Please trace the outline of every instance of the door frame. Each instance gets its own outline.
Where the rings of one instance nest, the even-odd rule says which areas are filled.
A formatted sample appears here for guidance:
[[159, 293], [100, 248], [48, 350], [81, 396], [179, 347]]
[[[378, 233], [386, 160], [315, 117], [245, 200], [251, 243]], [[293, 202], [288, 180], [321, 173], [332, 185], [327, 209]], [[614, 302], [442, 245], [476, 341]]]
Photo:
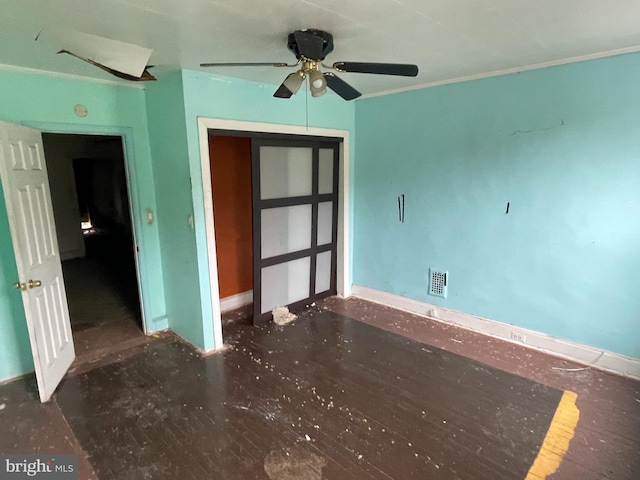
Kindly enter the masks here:
[[[115, 136], [122, 138], [122, 142], [131, 219], [134, 243], [134, 255], [139, 299], [141, 308], [142, 324], [144, 334], [148, 335], [154, 331], [147, 322], [152, 319], [150, 302], [146, 300], [144, 293], [148, 283], [146, 279], [147, 263], [145, 248], [135, 248], [140, 245], [140, 239], [144, 238], [141, 217], [135, 213], [142, 211], [139, 199], [138, 184], [138, 177], [136, 169], [133, 133], [130, 127], [67, 124], [51, 122], [22, 122], [22, 125], [40, 130], [42, 133], [55, 134]], [[45, 161], [46, 163], [46, 152], [44, 152]]]
[[338, 203], [337, 275], [336, 281], [337, 295], [345, 298], [351, 296], [350, 241], [350, 151], [349, 131], [345, 130], [266, 123], [219, 119], [206, 117], [198, 117], [198, 133], [200, 148], [206, 243], [208, 262], [212, 312], [214, 349], [224, 348], [220, 302], [214, 220], [214, 211], [211, 178], [209, 147], [209, 130], [228, 131], [229, 135], [239, 131], [255, 133], [287, 134], [314, 137], [335, 137], [341, 139], [340, 148]]

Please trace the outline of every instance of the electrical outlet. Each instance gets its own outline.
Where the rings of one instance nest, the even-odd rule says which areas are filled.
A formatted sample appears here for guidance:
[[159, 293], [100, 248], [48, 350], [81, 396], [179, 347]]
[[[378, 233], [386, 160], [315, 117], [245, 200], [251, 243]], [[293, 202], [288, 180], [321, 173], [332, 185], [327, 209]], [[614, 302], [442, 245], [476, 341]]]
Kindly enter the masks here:
[[526, 343], [526, 338], [524, 334], [516, 331], [511, 331], [511, 339], [522, 343]]

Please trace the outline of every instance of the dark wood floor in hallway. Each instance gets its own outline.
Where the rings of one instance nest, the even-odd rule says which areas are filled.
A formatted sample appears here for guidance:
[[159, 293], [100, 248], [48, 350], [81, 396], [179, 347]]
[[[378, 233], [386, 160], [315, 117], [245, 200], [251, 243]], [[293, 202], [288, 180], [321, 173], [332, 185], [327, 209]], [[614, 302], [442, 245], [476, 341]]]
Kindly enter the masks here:
[[[572, 372], [572, 364], [524, 348], [358, 300], [328, 299], [285, 327], [269, 326], [255, 328], [243, 322], [225, 322], [226, 351], [204, 357], [168, 333], [145, 345], [136, 346], [124, 357], [66, 377], [52, 403], [39, 405], [30, 377], [0, 387], [0, 431], [0, 453], [80, 453], [81, 478], [119, 479], [158, 478], [204, 479], [215, 478], [290, 480], [351, 479], [524, 479], [542, 444], [564, 390], [577, 392], [580, 420], [568, 452], [557, 473], [548, 478], [571, 479], [636, 479], [640, 466], [640, 382], [588, 369]], [[565, 370], [551, 369], [561, 364]]]
[[63, 261], [62, 265], [76, 355], [72, 371], [83, 371], [91, 368], [103, 358], [148, 342], [143, 331], [132, 241], [128, 237], [103, 231], [85, 237], [86, 257]]

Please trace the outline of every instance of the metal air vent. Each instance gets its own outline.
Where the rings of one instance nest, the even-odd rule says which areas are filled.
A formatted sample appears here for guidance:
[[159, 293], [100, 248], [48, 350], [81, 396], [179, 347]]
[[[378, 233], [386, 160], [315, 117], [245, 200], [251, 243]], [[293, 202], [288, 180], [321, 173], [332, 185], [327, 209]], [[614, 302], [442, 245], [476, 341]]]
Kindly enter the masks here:
[[429, 268], [429, 294], [432, 295], [441, 297], [445, 299], [447, 295], [447, 291], [448, 271], [443, 271], [437, 270], [433, 268]]

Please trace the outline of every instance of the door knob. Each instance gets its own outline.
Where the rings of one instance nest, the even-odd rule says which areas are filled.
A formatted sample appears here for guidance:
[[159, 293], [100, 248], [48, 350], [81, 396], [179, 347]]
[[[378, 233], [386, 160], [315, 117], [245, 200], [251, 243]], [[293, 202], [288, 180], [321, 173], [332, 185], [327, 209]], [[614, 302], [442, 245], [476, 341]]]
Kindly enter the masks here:
[[14, 287], [15, 289], [24, 290], [22, 291], [27, 290], [27, 284], [22, 282], [18, 282], [14, 283]]
[[43, 283], [39, 280], [32, 280], [30, 279], [27, 284], [28, 288], [40, 287], [42, 284]]

